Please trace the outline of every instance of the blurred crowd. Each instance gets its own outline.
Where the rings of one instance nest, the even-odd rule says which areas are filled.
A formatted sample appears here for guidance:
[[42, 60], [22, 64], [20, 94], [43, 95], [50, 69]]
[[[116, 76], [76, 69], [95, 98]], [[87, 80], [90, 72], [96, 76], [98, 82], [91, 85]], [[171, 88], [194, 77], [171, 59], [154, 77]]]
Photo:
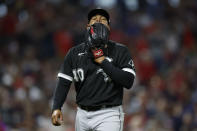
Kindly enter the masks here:
[[53, 92], [56, 86], [56, 77], [62, 62], [66, 53], [70, 47], [80, 44], [84, 39], [84, 33], [87, 23], [87, 14], [90, 9], [97, 7], [103, 7], [109, 11], [111, 18], [111, 39], [126, 45], [129, 47], [134, 61], [137, 76], [133, 87], [129, 90], [125, 90], [123, 105], [125, 114], [124, 131], [197, 131], [197, 28], [197, 0], [92, 0], [5, 0], [0, 2], [0, 131], [74, 131], [75, 115], [77, 106], [75, 103], [75, 90], [73, 84], [70, 90], [63, 108], [64, 122], [61, 127], [56, 127], [51, 124], [51, 109]]

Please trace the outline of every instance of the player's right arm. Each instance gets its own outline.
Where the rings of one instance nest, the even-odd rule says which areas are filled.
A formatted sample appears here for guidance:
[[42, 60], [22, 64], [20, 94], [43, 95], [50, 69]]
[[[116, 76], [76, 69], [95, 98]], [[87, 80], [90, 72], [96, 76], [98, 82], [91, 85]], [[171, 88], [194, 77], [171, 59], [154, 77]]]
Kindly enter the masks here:
[[59, 77], [58, 76], [58, 81], [57, 86], [55, 90], [53, 101], [52, 114], [52, 121], [53, 125], [57, 126], [61, 125], [61, 124], [63, 120], [62, 111], [61, 113], [61, 108], [65, 100], [67, 95], [70, 88], [70, 86], [72, 82], [63, 78]]
[[69, 51], [66, 56], [64, 60], [64, 62], [61, 67], [60, 72], [58, 74], [57, 79], [58, 79], [56, 88], [54, 94], [53, 101], [52, 114], [51, 118], [52, 122], [53, 125], [57, 126], [61, 125], [61, 124], [63, 120], [63, 116], [61, 111], [61, 107], [62, 107], [65, 100], [67, 96], [68, 92], [70, 88], [71, 82], [72, 84], [73, 77], [71, 65], [71, 51]]

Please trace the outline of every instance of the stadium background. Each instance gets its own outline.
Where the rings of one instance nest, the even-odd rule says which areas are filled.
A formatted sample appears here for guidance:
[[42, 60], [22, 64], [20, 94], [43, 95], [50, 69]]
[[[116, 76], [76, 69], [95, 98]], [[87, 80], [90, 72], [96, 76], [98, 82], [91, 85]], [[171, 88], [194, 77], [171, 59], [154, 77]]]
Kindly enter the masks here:
[[63, 108], [64, 118], [64, 123], [62, 127], [53, 127], [50, 121], [51, 111], [51, 102], [53, 93], [56, 83], [56, 76], [60, 65], [64, 56], [69, 48], [80, 43], [83, 39], [83, 35], [87, 21], [87, 14], [89, 10], [95, 7], [103, 7], [110, 11], [111, 19], [111, 39], [127, 45], [132, 53], [136, 69], [137, 75], [134, 86], [131, 90], [126, 90], [124, 97], [125, 125], [124, 131], [197, 131], [197, 125], [197, 38], [197, 0], [74, 0], [1, 0], [0, 3], [0, 131], [69, 131], [74, 131], [74, 125], [76, 109], [74, 88], [72, 87]]

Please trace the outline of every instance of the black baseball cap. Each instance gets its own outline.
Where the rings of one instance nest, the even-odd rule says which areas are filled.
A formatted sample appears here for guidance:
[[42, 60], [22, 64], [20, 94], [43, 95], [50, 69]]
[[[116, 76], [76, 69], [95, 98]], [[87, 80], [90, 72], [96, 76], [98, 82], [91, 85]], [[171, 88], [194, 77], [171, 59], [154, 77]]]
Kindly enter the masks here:
[[99, 8], [95, 8], [97, 9], [92, 9], [88, 14], [88, 23], [92, 17], [96, 15], [99, 15], [97, 14], [104, 16], [107, 20], [109, 24], [110, 22], [110, 18], [109, 14], [106, 10]]

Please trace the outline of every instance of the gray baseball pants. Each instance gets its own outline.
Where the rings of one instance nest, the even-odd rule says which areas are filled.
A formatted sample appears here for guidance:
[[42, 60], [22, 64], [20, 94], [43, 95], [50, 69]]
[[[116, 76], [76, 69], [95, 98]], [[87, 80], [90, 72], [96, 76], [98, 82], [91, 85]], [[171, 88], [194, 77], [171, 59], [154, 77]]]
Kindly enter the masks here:
[[115, 107], [110, 108], [106, 108], [96, 111], [88, 111], [84, 110], [79, 107], [77, 109], [76, 119], [75, 126], [75, 131], [123, 131], [124, 114], [123, 111], [122, 106], [117, 106]]

